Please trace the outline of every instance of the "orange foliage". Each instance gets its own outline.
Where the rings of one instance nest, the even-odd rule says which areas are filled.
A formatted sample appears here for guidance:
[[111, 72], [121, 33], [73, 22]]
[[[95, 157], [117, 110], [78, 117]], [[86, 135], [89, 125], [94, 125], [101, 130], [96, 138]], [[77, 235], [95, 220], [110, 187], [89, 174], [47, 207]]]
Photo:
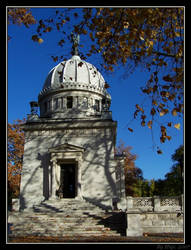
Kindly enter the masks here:
[[18, 195], [19, 191], [20, 181], [22, 166], [22, 162], [24, 150], [24, 133], [20, 125], [26, 120], [17, 120], [16, 122], [12, 124], [8, 124], [8, 178], [9, 188], [16, 194], [14, 195]]
[[138, 180], [143, 178], [142, 175], [142, 170], [139, 168], [135, 166], [135, 161], [137, 157], [138, 156], [134, 154], [129, 151], [133, 148], [129, 146], [125, 146], [123, 142], [121, 140], [120, 143], [118, 147], [116, 149], [116, 154], [121, 154], [125, 155], [125, 163], [124, 167], [125, 179], [125, 185], [126, 195], [131, 196], [135, 196], [135, 192], [134, 188], [138, 181]]

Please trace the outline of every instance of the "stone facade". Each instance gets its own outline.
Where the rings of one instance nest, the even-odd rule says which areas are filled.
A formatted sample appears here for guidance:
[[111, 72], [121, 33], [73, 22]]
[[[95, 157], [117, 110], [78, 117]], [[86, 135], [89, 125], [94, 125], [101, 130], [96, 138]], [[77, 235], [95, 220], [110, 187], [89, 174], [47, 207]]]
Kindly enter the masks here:
[[21, 181], [20, 204], [20, 209], [25, 210], [30, 209], [43, 201], [48, 200], [64, 198], [85, 199], [105, 209], [112, 209], [114, 205], [121, 209], [126, 209], [123, 167], [123, 158], [116, 158], [114, 151], [116, 140], [116, 136], [117, 122], [112, 120], [112, 115], [109, 109], [111, 98], [104, 87], [105, 81], [101, 75], [94, 66], [81, 60], [79, 56], [74, 55], [71, 59], [60, 64], [51, 70], [39, 95], [37, 104], [31, 102], [40, 108], [40, 115], [32, 108], [26, 123], [22, 126], [25, 132], [25, 139], [23, 165]]

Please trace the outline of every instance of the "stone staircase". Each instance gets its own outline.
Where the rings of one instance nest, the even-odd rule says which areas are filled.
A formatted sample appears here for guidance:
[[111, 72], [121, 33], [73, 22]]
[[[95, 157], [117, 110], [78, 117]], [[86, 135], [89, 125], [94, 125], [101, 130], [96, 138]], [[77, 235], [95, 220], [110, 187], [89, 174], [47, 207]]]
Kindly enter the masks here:
[[32, 212], [9, 212], [8, 223], [10, 229], [8, 233], [9, 236], [51, 236], [55, 237], [76, 236], [94, 237], [99, 236], [124, 236], [126, 231], [126, 223], [125, 214], [122, 212], [108, 212], [88, 202], [83, 200], [67, 199], [59, 199], [61, 200], [43, 202], [39, 205], [35, 205]]

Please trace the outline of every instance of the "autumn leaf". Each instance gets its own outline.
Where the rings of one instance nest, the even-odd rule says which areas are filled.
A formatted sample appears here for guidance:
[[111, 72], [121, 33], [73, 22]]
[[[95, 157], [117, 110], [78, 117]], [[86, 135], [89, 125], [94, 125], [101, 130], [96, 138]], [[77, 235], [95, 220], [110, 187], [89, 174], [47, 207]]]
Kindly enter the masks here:
[[177, 111], [175, 107], [172, 111], [172, 115], [175, 116], [177, 116]]
[[52, 57], [54, 62], [57, 62], [58, 60], [58, 56], [54, 57], [55, 56], [50, 56]]
[[157, 151], [158, 154], [162, 154], [162, 152], [159, 148]]
[[132, 132], [133, 132], [133, 129], [132, 128], [128, 128], [129, 131]]
[[80, 62], [79, 64], [78, 62], [78, 67], [82, 67], [83, 63], [84, 62]]
[[39, 44], [43, 43], [43, 39], [41, 38], [39, 38], [38, 41]]
[[145, 126], [145, 121], [143, 120], [142, 119], [141, 126]]
[[151, 130], [152, 126], [152, 120], [150, 120], [147, 125], [148, 125], [148, 126]]
[[123, 26], [124, 24], [124, 29], [128, 29], [129, 25], [129, 22], [125, 21], [127, 22], [124, 22]]
[[140, 111], [141, 110], [136, 110], [134, 113], [134, 119], [135, 119]]
[[104, 86], [106, 89], [110, 87], [110, 85], [109, 84], [105, 82]]
[[171, 136], [166, 136], [166, 138], [170, 141], [171, 140]]
[[160, 113], [160, 116], [163, 116], [169, 112], [169, 110], [167, 109], [162, 109]]
[[142, 112], [143, 114], [144, 112], [143, 108], [142, 108], [137, 104], [136, 104], [136, 108]]
[[178, 123], [174, 125], [175, 128], [179, 130], [180, 130], [180, 123]]
[[152, 116], [156, 114], [156, 111], [153, 107], [151, 110], [151, 114]]
[[170, 75], [166, 75], [168, 76], [164, 76], [163, 79], [163, 80], [168, 82], [172, 82], [172, 77], [171, 79]]
[[156, 106], [158, 105], [156, 100], [152, 100], [152, 104]]
[[[73, 26], [73, 30], [84, 37], [87, 36], [91, 42], [84, 53], [86, 55], [97, 55], [98, 51], [101, 60], [100, 63], [107, 71], [113, 71], [117, 70], [116, 65], [122, 65], [127, 73], [127, 75], [133, 73], [137, 68], [141, 67], [149, 72], [149, 80], [143, 83], [142, 92], [147, 96], [153, 100], [147, 110], [138, 105], [134, 114], [134, 118], [137, 118], [139, 112], [144, 113], [149, 112], [153, 117], [156, 113], [160, 116], [155, 116], [155, 120], [162, 117], [169, 112], [173, 117], [180, 113], [183, 114], [183, 108], [179, 108], [179, 105], [183, 105], [184, 97], [184, 15], [184, 8], [180, 7], [171, 8], [167, 7], [157, 8], [101, 8], [81, 8], [82, 14], [74, 9], [73, 14], [68, 17], [67, 7], [64, 15], [64, 8], [56, 13], [56, 18], [45, 18], [40, 20], [37, 29], [37, 35], [31, 36], [34, 42], [42, 41], [38, 39], [44, 39], [41, 34], [41, 31], [51, 32], [54, 31], [64, 33], [63, 41], [70, 40], [69, 36], [62, 28], [64, 25], [67, 31], [67, 25]], [[9, 22], [22, 23], [27, 22], [28, 17], [29, 9], [23, 8], [10, 8], [8, 15]], [[52, 56], [53, 60], [57, 62], [57, 56]], [[144, 119], [140, 118], [144, 125]], [[62, 45], [62, 43], [57, 44]]]
[[38, 41], [38, 39], [39, 39], [37, 35], [33, 35], [32, 38], [33, 41]]
[[8, 177], [9, 185], [13, 188], [13, 192], [17, 192], [17, 196], [19, 191], [21, 173], [22, 167], [22, 163], [23, 159], [22, 159], [24, 151], [24, 132], [20, 125], [26, 120], [17, 120], [12, 124], [8, 124], [8, 173]]
[[87, 34], [87, 30], [83, 29], [82, 32], [82, 33], [86, 35]]

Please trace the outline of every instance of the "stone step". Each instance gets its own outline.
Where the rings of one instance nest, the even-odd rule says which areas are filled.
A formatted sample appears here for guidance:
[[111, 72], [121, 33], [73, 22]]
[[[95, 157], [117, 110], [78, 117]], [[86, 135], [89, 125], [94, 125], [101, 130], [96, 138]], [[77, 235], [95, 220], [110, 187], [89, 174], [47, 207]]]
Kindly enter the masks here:
[[74, 207], [60, 206], [62, 205], [58, 206], [52, 206], [48, 204], [40, 204], [42, 205], [34, 206], [34, 212], [37, 211], [37, 212], [40, 211], [49, 211], [47, 210], [53, 211], [57, 210], [64, 211], [68, 211], [68, 210], [76, 212], [74, 211], [77, 211], [81, 210], [86, 211], [101, 212], [105, 212], [105, 211], [99, 208], [95, 207], [84, 206], [78, 207], [80, 206], [76, 207]]
[[74, 214], [84, 213], [89, 214], [87, 213], [92, 214], [105, 214], [105, 212], [103, 211], [101, 211], [97, 209], [75, 209], [55, 208], [57, 207], [52, 208], [40, 207], [35, 207], [34, 210], [37, 214], [38, 213], [56, 212], [69, 214], [73, 213]]
[[83, 200], [61, 199], [62, 200], [51, 201], [51, 200], [43, 202], [41, 204], [34, 206], [34, 211], [14, 212], [9, 214], [8, 218], [8, 222], [12, 224], [12, 230], [9, 235], [18, 235], [22, 236], [26, 235], [57, 236], [113, 236], [121, 236], [120, 232], [122, 231], [122, 220], [115, 214], [117, 213], [107, 212], [102, 209], [91, 204]]
[[72, 200], [70, 199], [66, 200], [68, 199], [64, 200], [66, 199], [63, 199], [59, 200], [49, 200], [42, 202], [41, 203], [41, 204], [46, 205], [54, 206], [57, 207], [61, 207], [59, 206], [63, 207], [78, 208], [85, 208], [83, 209], [87, 208], [92, 209], [96, 208], [100, 210], [101, 210], [105, 211], [104, 210], [97, 206], [93, 204], [83, 200]]
[[[47, 232], [51, 231], [60, 232], [64, 232], [68, 231], [75, 232], [87, 232], [91, 231], [106, 232], [111, 232], [111, 230], [110, 228], [98, 227], [77, 227], [73, 226], [67, 227], [54, 227], [53, 229], [36, 227], [30, 226], [32, 227], [26, 227], [16, 226], [15, 225], [14, 230], [19, 231], [23, 231], [21, 232], [28, 231], [29, 228], [32, 231], [40, 231]], [[112, 231], [113, 233], [113, 230]]]
[[17, 226], [13, 227], [13, 234], [21, 234], [26, 235], [24, 234], [42, 233], [53, 233], [57, 234], [66, 233], [86, 233], [88, 234], [94, 232], [92, 233], [97, 233], [118, 234], [115, 230], [111, 230], [110, 228], [94, 227], [68, 227], [64, 228], [56, 227], [52, 228], [34, 227], [22, 227]]
[[107, 219], [108, 218], [107, 216], [103, 216], [80, 214], [76, 215], [72, 214], [66, 214], [58, 217], [54, 216], [42, 215], [38, 214], [35, 216], [29, 216], [29, 217], [25, 215], [16, 216], [12, 215], [13, 216], [9, 216], [8, 221], [9, 223], [16, 222], [22, 222], [26, 223], [27, 221], [30, 222], [32, 221], [37, 222], [41, 221], [45, 223], [49, 221], [49, 222], [53, 221], [54, 222], [62, 223], [63, 222], [70, 221], [80, 223], [86, 221], [94, 221], [98, 222], [101, 220]]
[[64, 232], [58, 233], [60, 232], [55, 233], [54, 231], [52, 232], [47, 232], [49, 233], [42, 232], [24, 233], [23, 235], [23, 232], [18, 232], [14, 234], [10, 235], [13, 236], [43, 236], [62, 237], [66, 236], [71, 237], [71, 236], [80, 237], [86, 236], [87, 237], [93, 237], [100, 236], [104, 237], [111, 236], [115, 237], [117, 236], [121, 236], [120, 234], [111, 232], [104, 233], [102, 232], [93, 232], [95, 231], [89, 232], [68, 232], [62, 233]]

